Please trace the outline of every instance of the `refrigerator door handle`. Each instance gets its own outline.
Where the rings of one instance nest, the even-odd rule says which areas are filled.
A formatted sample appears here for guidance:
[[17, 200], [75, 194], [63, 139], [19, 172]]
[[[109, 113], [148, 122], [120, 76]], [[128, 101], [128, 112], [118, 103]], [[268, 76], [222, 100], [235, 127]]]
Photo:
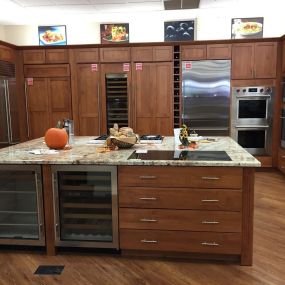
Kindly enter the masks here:
[[7, 82], [5, 79], [4, 84], [4, 90], [5, 88], [4, 93], [5, 101], [6, 117], [7, 130], [8, 138], [8, 143], [10, 143], [11, 139], [10, 132], [11, 128], [10, 130], [10, 121], [9, 117], [10, 117], [9, 111], [10, 113], [9, 106], [8, 96], [7, 86], [8, 88], [7, 83]]
[[11, 116], [10, 99], [9, 86], [9, 82], [7, 81], [5, 82], [6, 86], [5, 90], [6, 98], [6, 107], [7, 113], [6, 111], [7, 119], [8, 135], [9, 139], [9, 143], [12, 143], [13, 141], [13, 136], [12, 127]]

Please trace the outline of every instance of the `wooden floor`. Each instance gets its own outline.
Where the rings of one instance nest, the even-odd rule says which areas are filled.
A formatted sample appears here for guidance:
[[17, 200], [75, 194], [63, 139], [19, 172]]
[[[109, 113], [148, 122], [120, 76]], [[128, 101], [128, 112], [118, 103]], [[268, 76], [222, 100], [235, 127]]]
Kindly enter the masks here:
[[[44, 253], [30, 252], [19, 252], [0, 251], [0, 285], [46, 285], [50, 284], [73, 285], [126, 285], [140, 285], [144, 284], [165, 285], [182, 285], [186, 284], [197, 285], [261, 285], [266, 284], [285, 285], [285, 177], [277, 172], [256, 172], [254, 240], [254, 265], [250, 267], [242, 266], [228, 262], [207, 262], [171, 259], [153, 258], [129, 258], [125, 257], [90, 253], [83, 254], [63, 253], [53, 257], [47, 257]], [[32, 274], [39, 265], [66, 265], [63, 274], [56, 276], [40, 276]]]

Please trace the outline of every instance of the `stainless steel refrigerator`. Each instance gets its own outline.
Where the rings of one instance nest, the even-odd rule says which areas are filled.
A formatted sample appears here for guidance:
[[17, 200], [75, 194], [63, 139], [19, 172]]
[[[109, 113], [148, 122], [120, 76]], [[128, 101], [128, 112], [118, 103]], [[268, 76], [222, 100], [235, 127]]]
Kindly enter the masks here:
[[230, 74], [231, 64], [230, 60], [204, 60], [200, 61], [182, 61], [182, 95], [183, 99], [182, 108], [182, 122], [186, 124], [190, 130], [190, 131], [194, 129], [199, 135], [229, 135], [230, 97]]
[[16, 91], [15, 68], [13, 64], [7, 63], [0, 60], [0, 147], [8, 146], [19, 142], [19, 130], [18, 113], [18, 109]]

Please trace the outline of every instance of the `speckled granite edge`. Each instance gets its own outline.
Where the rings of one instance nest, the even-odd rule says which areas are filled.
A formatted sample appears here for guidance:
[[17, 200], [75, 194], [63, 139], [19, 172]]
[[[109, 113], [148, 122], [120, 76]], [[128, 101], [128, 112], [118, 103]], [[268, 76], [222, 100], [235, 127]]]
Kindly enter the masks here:
[[2, 149], [0, 149], [0, 164], [45, 164], [100, 165], [135, 165], [180, 166], [220, 166], [243, 167], [260, 167], [261, 163], [229, 137], [215, 137], [216, 142], [200, 142], [197, 150], [204, 151], [208, 151], [212, 150], [221, 151], [226, 151], [233, 161], [188, 161], [166, 160], [146, 161], [135, 159], [127, 160], [133, 151], [140, 149], [155, 150], [175, 150], [174, 137], [165, 137], [162, 144], [136, 144], [132, 149], [125, 149], [103, 153], [98, 153], [96, 150], [97, 147], [102, 147], [102, 145], [89, 144], [87, 143], [95, 137], [75, 137], [74, 143], [71, 150], [61, 150], [57, 153], [53, 154], [32, 154], [28, 151], [35, 150], [48, 150], [42, 138], [30, 141]]

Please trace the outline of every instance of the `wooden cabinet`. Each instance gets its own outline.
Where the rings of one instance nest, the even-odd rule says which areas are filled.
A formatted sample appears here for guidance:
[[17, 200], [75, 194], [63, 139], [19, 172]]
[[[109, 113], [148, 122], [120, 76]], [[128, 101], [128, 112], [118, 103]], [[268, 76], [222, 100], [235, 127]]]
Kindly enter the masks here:
[[[241, 264], [247, 264], [251, 262], [251, 255], [248, 251], [252, 245], [252, 240], [244, 237], [250, 237], [245, 221], [249, 220], [249, 227], [251, 216], [248, 212], [251, 201], [247, 196], [249, 191], [253, 191], [252, 180], [248, 181], [249, 176], [244, 176], [244, 170], [240, 168], [210, 167], [171, 167], [149, 166], [118, 166], [119, 205], [120, 245], [122, 250], [139, 250], [161, 252], [168, 251], [189, 253], [226, 254], [236, 254], [241, 256]], [[242, 256], [247, 256], [246, 261]]]
[[75, 55], [75, 62], [78, 63], [95, 63], [99, 62], [99, 49], [97, 48], [83, 48], [79, 49], [75, 49], [74, 51]]
[[159, 62], [153, 63], [142, 63], [141, 69], [137, 69], [133, 65], [133, 88], [135, 104], [135, 131], [140, 134], [150, 134], [173, 135], [173, 96], [172, 89], [173, 75], [172, 77], [173, 69], [172, 62]]
[[184, 60], [196, 60], [217, 59], [231, 59], [231, 44], [210, 44], [208, 45], [182, 45], [181, 48], [181, 59]]
[[114, 48], [100, 48], [100, 62], [108, 63], [123, 62], [130, 62], [131, 58], [130, 53], [130, 48], [128, 47], [118, 47]]
[[147, 62], [166, 61], [172, 61], [173, 57], [173, 47], [171, 46], [146, 46], [144, 47], [133, 47], [131, 50], [131, 57], [133, 62]]
[[56, 65], [55, 66], [51, 65], [34, 65], [30, 66], [28, 65], [24, 67], [25, 83], [25, 90], [27, 113], [28, 134], [28, 138], [32, 139], [44, 136], [45, 132], [48, 128], [56, 126], [58, 120], [61, 120], [65, 118], [71, 118], [71, 96], [70, 83], [69, 70], [68, 66]]
[[69, 61], [69, 53], [68, 49], [63, 49], [54, 48], [50, 49], [39, 49], [23, 50], [23, 60], [24, 64], [36, 64], [55, 63], [68, 63]]
[[283, 40], [282, 45], [282, 73], [284, 77], [285, 74], [285, 40]]
[[277, 54], [277, 42], [259, 42], [257, 43], [245, 43], [233, 44], [232, 49], [232, 79], [243, 79], [266, 78], [276, 78]]
[[285, 149], [281, 148], [279, 148], [278, 155], [278, 168], [284, 175], [285, 173]]
[[15, 54], [15, 50], [12, 49], [12, 48], [1, 45], [0, 46], [0, 60], [11, 62], [15, 62], [16, 57]]
[[76, 72], [77, 76], [76, 80], [77, 92], [77, 99], [78, 117], [79, 121], [78, 123], [79, 131], [79, 135], [100, 135], [100, 114], [101, 112], [99, 102], [100, 102], [99, 85], [99, 70], [97, 69], [94, 70], [90, 64], [86, 63], [81, 63], [76, 65]]

